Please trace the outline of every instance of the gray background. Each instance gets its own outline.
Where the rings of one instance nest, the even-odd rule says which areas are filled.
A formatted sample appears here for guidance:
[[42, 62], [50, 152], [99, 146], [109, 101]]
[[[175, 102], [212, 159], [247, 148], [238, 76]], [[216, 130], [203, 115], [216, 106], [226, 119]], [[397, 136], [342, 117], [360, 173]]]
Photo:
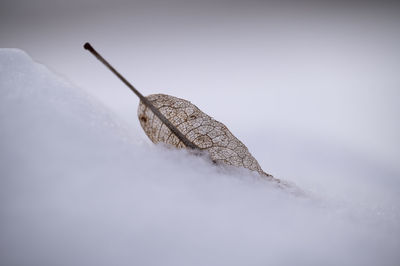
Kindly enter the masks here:
[[[325, 145], [324, 149], [338, 150], [338, 157], [350, 152], [395, 173], [399, 173], [400, 143], [399, 108], [400, 68], [400, 25], [399, 6], [389, 2], [338, 2], [286, 1], [273, 2], [257, 1], [102, 1], [87, 0], [78, 1], [39, 1], [2, 0], [0, 11], [0, 47], [21, 48], [35, 59], [99, 99], [112, 110], [129, 126], [141, 131], [136, 115], [137, 98], [82, 47], [87, 40], [144, 94], [165, 93], [190, 100], [204, 111], [227, 125], [261, 160], [261, 164], [273, 167], [282, 161], [299, 160], [306, 153]], [[289, 175], [281, 166], [273, 170]]]

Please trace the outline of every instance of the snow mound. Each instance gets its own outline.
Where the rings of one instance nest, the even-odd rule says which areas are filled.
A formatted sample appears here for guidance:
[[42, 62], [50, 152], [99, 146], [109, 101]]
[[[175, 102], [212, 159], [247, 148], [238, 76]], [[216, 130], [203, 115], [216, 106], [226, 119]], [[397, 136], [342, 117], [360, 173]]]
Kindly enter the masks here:
[[400, 237], [397, 217], [386, 213], [365, 213], [361, 210], [327, 201], [298, 198], [258, 180], [249, 172], [220, 169], [201, 157], [159, 146], [150, 145], [135, 131], [124, 127], [107, 109], [81, 90], [66, 82], [41, 65], [34, 62], [23, 51], [0, 48], [0, 265], [396, 265], [400, 262]]

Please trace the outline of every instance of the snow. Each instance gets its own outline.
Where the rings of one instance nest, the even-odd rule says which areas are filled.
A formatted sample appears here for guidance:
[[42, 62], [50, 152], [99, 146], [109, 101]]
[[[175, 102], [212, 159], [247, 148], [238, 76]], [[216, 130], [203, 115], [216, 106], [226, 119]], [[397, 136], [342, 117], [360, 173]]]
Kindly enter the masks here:
[[[33, 60], [22, 50], [0, 48], [0, 265], [398, 265], [400, 261], [400, 203], [398, 174], [373, 162], [369, 163], [355, 153], [347, 152], [345, 158], [339, 148], [335, 149], [326, 143], [313, 142], [286, 132], [287, 147], [278, 147], [271, 141], [264, 142], [263, 152], [257, 152], [262, 161], [269, 157], [270, 164], [286, 169], [284, 179], [295, 183], [314, 196], [307, 198], [297, 197], [259, 180], [256, 175], [243, 170], [219, 168], [203, 157], [149, 143], [141, 132], [127, 126], [91, 95], [64, 80]], [[295, 163], [296, 154], [289, 154], [289, 145], [295, 151], [311, 146], [304, 158]], [[294, 173], [311, 170], [307, 178], [298, 178]], [[255, 142], [264, 136], [254, 133]]]

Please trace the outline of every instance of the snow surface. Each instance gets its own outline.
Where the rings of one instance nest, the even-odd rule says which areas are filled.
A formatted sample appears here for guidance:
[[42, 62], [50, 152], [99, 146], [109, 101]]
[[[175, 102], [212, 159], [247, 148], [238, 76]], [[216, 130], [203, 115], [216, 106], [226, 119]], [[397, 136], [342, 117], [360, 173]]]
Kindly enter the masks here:
[[[341, 154], [324, 143], [318, 145], [293, 138], [288, 146], [300, 147], [308, 145], [317, 145], [324, 152], [307, 154], [313, 161], [312, 168], [316, 169], [306, 178], [298, 178], [293, 174], [304, 169], [304, 160], [294, 164], [289, 155], [285, 168], [293, 169], [287, 178], [315, 196], [308, 198], [299, 198], [257, 179], [255, 175], [246, 171], [217, 168], [205, 158], [151, 144], [138, 132], [128, 127], [89, 95], [52, 73], [45, 67], [32, 61], [22, 50], [0, 48], [0, 265], [400, 265], [400, 215], [399, 179], [397, 173], [368, 164], [352, 153], [347, 157], [340, 159]], [[266, 147], [263, 156], [281, 158], [287, 148], [272, 147], [274, 154]]]

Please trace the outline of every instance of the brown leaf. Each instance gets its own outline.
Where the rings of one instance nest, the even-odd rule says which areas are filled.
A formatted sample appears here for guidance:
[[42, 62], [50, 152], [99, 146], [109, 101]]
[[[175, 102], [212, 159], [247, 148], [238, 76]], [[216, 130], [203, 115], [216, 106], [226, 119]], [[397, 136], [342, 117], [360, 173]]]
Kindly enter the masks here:
[[[215, 163], [222, 163], [239, 167], [243, 167], [259, 173], [263, 176], [278, 183], [280, 187], [294, 188], [264, 172], [256, 160], [250, 153], [245, 145], [241, 142], [222, 124], [201, 111], [194, 105], [183, 99], [161, 94], [156, 94], [145, 97], [114, 68], [88, 43], [84, 43], [84, 48], [88, 50], [112, 72], [139, 97], [140, 101], [138, 111], [138, 115], [141, 125], [148, 136], [154, 143], [163, 142], [179, 148], [183, 148], [196, 149], [206, 151]], [[304, 194], [299, 189], [299, 194]]]
[[[233, 135], [225, 125], [209, 116], [203, 112], [189, 101], [171, 96], [162, 94], [154, 94], [146, 97], [149, 102], [188, 140], [193, 147], [207, 151], [213, 161], [217, 163], [221, 163], [238, 167], [243, 167], [252, 171], [256, 171], [266, 177], [276, 180], [270, 175], [264, 172], [255, 158], [251, 155], [246, 146]], [[157, 143], [162, 142], [180, 148], [186, 147], [185, 142], [172, 132], [168, 126], [160, 120], [160, 118], [148, 107], [140, 100], [138, 111], [138, 115], [140, 123], [145, 132], [152, 142]]]

